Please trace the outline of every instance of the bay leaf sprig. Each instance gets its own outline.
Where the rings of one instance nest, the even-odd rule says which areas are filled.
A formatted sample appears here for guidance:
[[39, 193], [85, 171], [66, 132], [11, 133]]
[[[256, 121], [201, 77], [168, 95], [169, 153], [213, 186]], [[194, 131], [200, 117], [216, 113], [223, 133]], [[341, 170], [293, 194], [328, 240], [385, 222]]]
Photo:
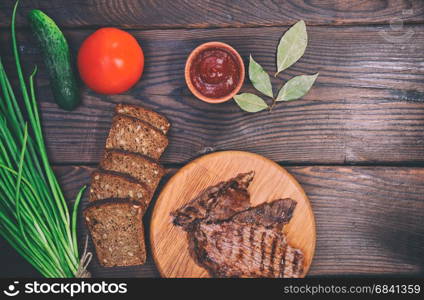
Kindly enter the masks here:
[[280, 90], [275, 100], [276, 101], [289, 101], [298, 99], [306, 95], [312, 86], [319, 74], [317, 73], [313, 75], [303, 75], [297, 76], [289, 80]]
[[307, 35], [306, 26], [305, 21], [301, 20], [294, 25], [284, 34], [279, 43], [277, 50], [277, 69], [276, 76], [282, 71], [288, 68], [299, 60], [303, 55], [306, 49], [308, 36]]
[[273, 94], [271, 82], [270, 78], [267, 72], [263, 69], [261, 65], [256, 62], [250, 54], [249, 69], [249, 78], [255, 88], [262, 93], [267, 96], [273, 98]]
[[[272, 86], [270, 76], [258, 62], [250, 55], [248, 72], [250, 80], [255, 89], [264, 95], [272, 99], [271, 107], [259, 96], [252, 93], [242, 93], [234, 96], [234, 100], [242, 110], [249, 112], [258, 112], [267, 109], [271, 110], [275, 106], [277, 102], [297, 100], [301, 98], [307, 94], [318, 77], [318, 73], [311, 75], [305, 75], [295, 76], [284, 84], [275, 97]], [[291, 27], [282, 37], [278, 45], [276, 59], [277, 69], [275, 77], [281, 72], [285, 70], [297, 62], [303, 55], [307, 46], [308, 39], [305, 22], [301, 20]]]
[[268, 108], [268, 105], [263, 99], [256, 95], [251, 93], [243, 93], [238, 95], [234, 96], [234, 98], [239, 107], [248, 112], [258, 112]]

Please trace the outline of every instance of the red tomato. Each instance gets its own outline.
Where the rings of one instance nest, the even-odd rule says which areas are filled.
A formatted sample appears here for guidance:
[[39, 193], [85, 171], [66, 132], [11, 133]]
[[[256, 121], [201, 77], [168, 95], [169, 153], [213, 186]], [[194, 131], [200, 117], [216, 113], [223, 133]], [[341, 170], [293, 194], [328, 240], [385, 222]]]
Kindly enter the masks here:
[[115, 28], [102, 28], [90, 35], [83, 43], [79, 50], [78, 57], [78, 67], [81, 78], [87, 86], [98, 93], [107, 94], [115, 94], [124, 92], [131, 88], [139, 79], [142, 74], [144, 66], [144, 55], [142, 50], [136, 39], [130, 34], [122, 30]]

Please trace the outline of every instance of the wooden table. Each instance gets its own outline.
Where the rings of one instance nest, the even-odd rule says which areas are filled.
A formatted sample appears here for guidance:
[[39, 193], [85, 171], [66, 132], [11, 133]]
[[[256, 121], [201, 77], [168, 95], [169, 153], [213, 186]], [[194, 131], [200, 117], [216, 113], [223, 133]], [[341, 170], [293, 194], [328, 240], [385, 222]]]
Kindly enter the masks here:
[[[309, 274], [313, 276], [392, 275], [424, 275], [424, 2], [420, 0], [368, 0], [362, 1], [332, 0], [198, 1], [74, 0], [34, 1], [22, 1], [17, 20], [21, 53], [27, 67], [36, 64], [41, 68], [38, 77], [38, 91], [49, 154], [69, 199], [73, 198], [80, 187], [89, 182], [89, 175], [99, 161], [110, 124], [114, 104], [122, 102], [142, 105], [163, 113], [171, 120], [170, 145], [162, 160], [168, 171], [162, 186], [176, 170], [194, 158], [213, 151], [233, 149], [255, 152], [278, 162], [289, 170], [300, 182], [311, 199], [317, 222], [317, 243], [316, 254]], [[308, 25], [309, 45], [303, 58], [281, 76], [286, 79], [299, 74], [321, 72], [318, 80], [310, 93], [302, 100], [281, 104], [272, 112], [244, 113], [232, 102], [220, 105], [210, 105], [195, 99], [185, 86], [183, 70], [186, 58], [192, 49], [203, 42], [218, 40], [231, 44], [240, 52], [246, 63], [250, 53], [268, 70], [273, 71], [275, 67], [275, 50], [279, 39], [288, 27], [303, 18]], [[103, 97], [83, 87], [83, 105], [73, 112], [62, 111], [54, 104], [40, 55], [28, 30], [25, 15], [32, 8], [41, 8], [61, 26], [75, 54], [84, 39], [98, 27], [115, 26], [131, 31], [145, 50], [146, 66], [142, 80], [126, 94]], [[1, 240], [1, 276], [37, 276], [36, 272]], [[140, 267], [106, 269], [99, 267], [96, 260], [90, 267], [94, 276], [115, 277], [129, 276], [154, 277], [159, 275], [149, 253], [148, 263]], [[1, 50], [11, 70], [9, 26], [13, 0], [0, 2]], [[243, 91], [252, 91], [251, 85], [246, 81]], [[153, 204], [144, 222], [148, 226]], [[86, 230], [83, 224], [80, 228], [81, 236], [85, 236]]]

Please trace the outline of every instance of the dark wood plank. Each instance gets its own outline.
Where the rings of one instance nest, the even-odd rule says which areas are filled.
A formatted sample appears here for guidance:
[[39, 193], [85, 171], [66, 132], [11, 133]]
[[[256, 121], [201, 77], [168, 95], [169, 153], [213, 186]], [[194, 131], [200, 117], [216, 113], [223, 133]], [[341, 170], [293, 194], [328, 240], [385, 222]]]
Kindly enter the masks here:
[[[405, 44], [392, 42], [383, 38], [382, 33], [390, 27], [309, 27], [310, 44], [304, 57], [281, 77], [285, 79], [298, 74], [320, 72], [318, 80], [311, 93], [302, 100], [281, 104], [271, 113], [265, 112], [250, 114], [242, 112], [232, 101], [221, 105], [210, 105], [197, 100], [192, 96], [185, 85], [183, 72], [186, 57], [195, 46], [205, 41], [220, 40], [233, 44], [247, 61], [250, 52], [270, 72], [274, 72], [275, 50], [278, 40], [285, 28], [255, 28], [200, 30], [132, 31], [142, 44], [146, 55], [146, 68], [142, 80], [126, 94], [113, 96], [101, 96], [83, 88], [83, 105], [73, 113], [58, 109], [53, 102], [39, 53], [27, 32], [19, 34], [23, 56], [27, 66], [38, 64], [41, 68], [38, 78], [40, 99], [45, 129], [52, 161], [63, 163], [97, 163], [101, 155], [111, 119], [113, 103], [125, 102], [144, 105], [163, 113], [170, 118], [173, 125], [170, 135], [170, 146], [162, 160], [167, 163], [180, 163], [211, 150], [239, 149], [260, 153], [280, 162], [341, 164], [346, 163], [412, 163], [424, 161], [424, 69], [422, 65], [424, 58], [424, 26], [405, 26], [404, 32], [413, 31], [413, 37]], [[73, 49], [77, 49], [82, 41], [92, 30], [66, 31]], [[2, 49], [10, 68], [9, 39], [6, 39]], [[243, 91], [252, 91], [251, 85], [246, 82]]]
[[290, 172], [300, 181], [311, 201], [315, 212], [318, 236], [316, 258], [312, 266], [311, 275], [323, 275], [342, 274], [346, 275], [395, 273], [401, 275], [422, 275], [424, 271], [423, 249], [424, 243], [424, 231], [421, 225], [423, 218], [424, 198], [423, 181], [424, 169], [411, 168], [333, 167], [313, 167], [289, 167]]
[[[310, 272], [310, 276], [335, 275], [381, 275], [385, 274], [414, 275], [424, 274], [424, 230], [422, 224], [424, 217], [424, 168], [359, 167], [315, 166], [307, 167], [289, 167], [288, 169], [302, 185], [310, 199], [315, 213], [317, 229], [317, 244], [316, 253]], [[90, 267], [94, 277], [153, 277], [158, 275], [149, 251], [148, 263], [144, 266], [127, 268], [100, 268], [95, 259]], [[81, 186], [88, 183], [91, 167], [63, 167], [56, 167], [68, 199], [72, 199]], [[32, 275], [31, 268], [8, 252], [7, 256], [2, 254], [0, 262], [13, 258], [21, 275]], [[144, 220], [148, 233], [149, 222], [154, 203], [150, 207]], [[80, 225], [80, 240], [87, 235], [85, 225]], [[168, 174], [162, 182], [161, 187], [176, 170], [168, 169]], [[86, 199], [83, 199], [82, 207], [86, 206]]]
[[[176, 28], [237, 27], [268, 26], [285, 25], [292, 24], [300, 19], [305, 19], [309, 25], [335, 24], [387, 24], [392, 21], [399, 20], [409, 23], [424, 22], [424, 3], [419, 0], [372, 0], [345, 1], [335, 0], [275, 0], [257, 1], [253, 0], [245, 1], [221, 0], [209, 1], [205, 0], [197, 1], [184, 0], [164, 1], [120, 0], [109, 1], [97, 0], [84, 1], [74, 0], [56, 0], [52, 2], [37, 0], [26, 0], [21, 2], [21, 7], [18, 13], [18, 24], [26, 25], [25, 16], [30, 9], [36, 8], [41, 9], [56, 20], [61, 27], [102, 26], [116, 26], [128, 28]], [[0, 26], [10, 25], [11, 8], [15, 1], [9, 0], [0, 2]]]

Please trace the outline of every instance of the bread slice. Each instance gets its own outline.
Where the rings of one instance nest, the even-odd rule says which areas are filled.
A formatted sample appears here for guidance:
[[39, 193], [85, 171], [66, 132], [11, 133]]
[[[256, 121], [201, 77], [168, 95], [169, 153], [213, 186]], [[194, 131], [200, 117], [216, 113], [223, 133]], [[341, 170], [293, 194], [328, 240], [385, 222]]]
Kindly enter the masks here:
[[128, 176], [117, 173], [106, 171], [97, 170], [92, 173], [89, 200], [90, 202], [110, 198], [126, 198], [133, 201], [138, 201], [145, 207], [147, 207], [151, 199], [151, 192], [146, 185]]
[[146, 253], [143, 224], [141, 219], [144, 212], [143, 207], [140, 203], [127, 200], [111, 199], [102, 200], [93, 202], [82, 212], [91, 235], [100, 264], [106, 267], [123, 266], [130, 266], [144, 264], [146, 260]]
[[166, 135], [170, 127], [170, 123], [167, 118], [160, 114], [142, 107], [133, 105], [125, 104], [117, 104], [115, 107], [115, 112], [118, 114], [122, 114], [130, 116], [146, 122], [162, 132], [162, 133]]
[[143, 183], [154, 193], [159, 182], [165, 173], [164, 168], [156, 162], [142, 155], [116, 150], [105, 150], [103, 158], [100, 162], [100, 169], [117, 172], [130, 176]]
[[145, 122], [135, 118], [119, 114], [113, 117], [112, 125], [106, 143], [106, 149], [119, 149], [141, 154], [145, 155], [154, 159], [158, 160], [164, 151], [168, 144], [168, 139], [162, 132]]

